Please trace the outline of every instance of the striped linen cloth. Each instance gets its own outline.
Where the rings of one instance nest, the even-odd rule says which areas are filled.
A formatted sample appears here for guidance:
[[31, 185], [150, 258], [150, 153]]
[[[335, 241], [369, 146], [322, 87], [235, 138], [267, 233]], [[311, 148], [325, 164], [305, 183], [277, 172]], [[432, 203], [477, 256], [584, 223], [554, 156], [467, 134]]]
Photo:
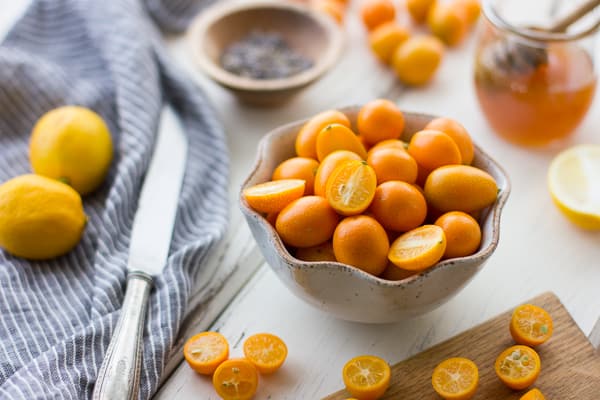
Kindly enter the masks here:
[[183, 123], [189, 142], [189, 155], [168, 264], [163, 274], [157, 277], [150, 300], [143, 342], [143, 365], [140, 398], [147, 399], [154, 393], [178, 332], [195, 279], [209, 248], [224, 234], [227, 221], [228, 157], [223, 132], [203, 94], [171, 67], [162, 45], [156, 23], [164, 30], [177, 31], [184, 27], [193, 10], [201, 4], [192, 0], [34, 0], [27, 12], [8, 35], [0, 48], [0, 183], [31, 170], [28, 161], [28, 138], [35, 121], [48, 110], [68, 103], [91, 107], [105, 118], [112, 132], [116, 155], [106, 184], [94, 194], [83, 199], [89, 220], [83, 239], [75, 250], [58, 259], [42, 262], [29, 262], [0, 251], [0, 399], [82, 399], [91, 397], [97, 374], [117, 320], [123, 298], [130, 233], [140, 187], [151, 156], [160, 112], [164, 103], [171, 104]]

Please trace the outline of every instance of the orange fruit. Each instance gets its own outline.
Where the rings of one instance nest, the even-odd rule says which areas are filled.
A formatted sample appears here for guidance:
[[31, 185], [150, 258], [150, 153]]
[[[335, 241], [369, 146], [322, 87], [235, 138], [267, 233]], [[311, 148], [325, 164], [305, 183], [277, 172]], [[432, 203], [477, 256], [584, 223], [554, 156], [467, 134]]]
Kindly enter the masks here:
[[417, 180], [418, 168], [416, 161], [405, 151], [390, 147], [382, 147], [368, 152], [367, 162], [374, 170], [376, 174], [378, 184], [393, 180], [413, 183]]
[[394, 281], [400, 281], [415, 275], [419, 272], [417, 271], [410, 271], [402, 269], [393, 264], [394, 263], [389, 262], [386, 268], [380, 276], [383, 279]]
[[436, 264], [442, 257], [445, 251], [446, 241], [443, 230], [439, 227], [435, 225], [424, 225], [403, 234], [394, 241], [390, 247], [388, 258], [395, 265], [403, 269], [413, 271], [420, 271], [428, 268]]
[[393, 53], [400, 44], [409, 38], [410, 34], [407, 28], [398, 25], [395, 21], [390, 21], [376, 27], [369, 35], [369, 42], [371, 49], [378, 59], [387, 64], [391, 61]]
[[335, 257], [333, 249], [333, 245], [331, 241], [328, 241], [318, 245], [310, 247], [296, 249], [295, 257], [304, 261], [314, 262], [325, 261], [337, 261]]
[[424, 221], [427, 215], [427, 204], [425, 198], [417, 188], [413, 185], [405, 182], [397, 181], [388, 181], [377, 186], [369, 211], [373, 214], [374, 218], [381, 223], [384, 228], [395, 231], [401, 232], [405, 232], [420, 226]]
[[461, 153], [455, 141], [450, 136], [443, 132], [436, 130], [422, 130], [415, 133], [410, 140], [407, 151], [416, 161], [421, 166], [426, 170], [431, 171], [444, 165], [461, 164]]
[[547, 341], [551, 336], [553, 332], [553, 322], [549, 313], [542, 308], [531, 304], [524, 304], [516, 308], [513, 313], [510, 324], [510, 333], [516, 343], [533, 347], [541, 344]]
[[388, 262], [387, 257], [389, 246], [388, 238], [386, 233], [382, 226], [373, 218], [365, 215], [358, 215], [343, 219], [338, 225], [333, 235], [333, 249], [337, 261], [356, 267], [364, 271], [377, 276], [382, 273]]
[[276, 221], [276, 230], [285, 244], [295, 247], [310, 247], [318, 245], [331, 239], [339, 218], [326, 199], [318, 196], [304, 196], [294, 201], [285, 207], [278, 215]]
[[455, 4], [449, 3], [443, 3], [437, 2], [431, 6], [427, 16], [427, 23], [432, 33], [449, 46], [455, 46], [462, 42], [466, 35], [468, 26], [466, 15]]
[[389, 140], [384, 140], [379, 142], [370, 148], [369, 152], [383, 148], [394, 148], [400, 150], [406, 151], [407, 147], [408, 147], [408, 143], [398, 139], [387, 139]]
[[384, 23], [395, 20], [396, 10], [392, 0], [364, 0], [360, 10], [362, 20], [365, 26], [369, 31]]
[[442, 42], [435, 37], [428, 35], [420, 35], [409, 38], [398, 46], [392, 57], [392, 67], [398, 78], [401, 82], [407, 85], [418, 86], [424, 85], [432, 79], [442, 60], [444, 52], [444, 46]]
[[335, 151], [340, 150], [346, 150], [351, 151], [359, 155], [362, 159], [366, 159], [367, 155], [367, 152], [361, 142], [351, 129], [341, 124], [330, 124], [321, 130], [317, 136], [316, 145], [317, 157], [319, 161], [322, 161], [326, 156]]
[[332, 17], [338, 24], [342, 25], [344, 21], [345, 11], [345, 5], [339, 0], [318, 0], [312, 2], [313, 7], [317, 10], [326, 14]]
[[343, 161], [356, 160], [362, 160], [358, 154], [347, 150], [337, 150], [327, 155], [318, 166], [314, 182], [314, 194], [324, 197], [327, 180], [335, 168], [340, 165]]
[[300, 130], [296, 138], [295, 145], [295, 149], [298, 156], [306, 157], [310, 158], [317, 159], [316, 144], [317, 136], [322, 129], [328, 125], [335, 123], [341, 124], [350, 127], [350, 122], [347, 116], [341, 112], [336, 110], [329, 110], [320, 113], [314, 116], [305, 123]]
[[424, 188], [425, 194], [428, 204], [443, 212], [448, 211], [463, 211], [468, 213], [482, 209], [492, 204], [497, 199], [498, 188], [494, 178], [486, 172], [474, 167], [463, 165], [448, 165], [439, 168], [430, 173], [427, 178]]
[[280, 368], [283, 364], [287, 356], [287, 347], [283, 340], [275, 335], [267, 333], [259, 333], [248, 337], [244, 342], [243, 347], [243, 351], [245, 356], [256, 368], [261, 374], [271, 374]]
[[275, 223], [278, 215], [278, 212], [270, 212], [272, 213], [268, 213], [265, 218], [266, 218], [270, 225], [271, 225], [274, 227], [275, 227]]
[[216, 370], [218, 366], [228, 358], [229, 354], [229, 346], [225, 337], [221, 334], [217, 332], [209, 332], [201, 332], [187, 340], [183, 350], [185, 359], [193, 370], [201, 374], [210, 375]]
[[314, 191], [314, 183], [316, 171], [319, 165], [317, 161], [311, 158], [301, 157], [294, 157], [284, 161], [277, 166], [272, 175], [272, 180], [293, 179], [303, 179], [305, 182], [305, 188], [304, 195], [312, 195]]
[[464, 17], [467, 22], [467, 24], [471, 25], [475, 23], [479, 17], [481, 12], [481, 5], [479, 0], [454, 0], [454, 7], [458, 8], [460, 12], [462, 12]]
[[359, 133], [367, 143], [373, 145], [381, 141], [391, 139], [398, 139], [404, 130], [405, 120], [403, 113], [393, 102], [385, 99], [378, 99], [365, 104], [360, 110], [357, 117], [357, 126]]
[[541, 362], [538, 354], [532, 348], [521, 345], [517, 345], [508, 348], [501, 353], [496, 360], [495, 365], [495, 369], [496, 373], [502, 382], [511, 389], [517, 390], [521, 390], [530, 386], [536, 381], [541, 369]]
[[215, 371], [212, 379], [214, 388], [219, 396], [225, 400], [249, 400], [253, 398], [257, 390], [259, 377], [258, 372], [254, 365], [247, 359], [238, 358], [228, 360], [222, 363]]
[[291, 202], [299, 198], [304, 194], [305, 188], [305, 181], [298, 179], [287, 179], [285, 180], [271, 181], [255, 185], [243, 190], [243, 194], [244, 198], [250, 207], [256, 211], [266, 213], [275, 213], [280, 211]]
[[536, 388], [530, 390], [522, 396], [521, 395], [520, 400], [545, 400], [544, 396], [540, 390]]
[[467, 400], [473, 397], [476, 391], [479, 379], [479, 373], [476, 364], [472, 361], [465, 358], [457, 357], [446, 359], [436, 366], [432, 375], [432, 385], [435, 391], [442, 397], [447, 400]]
[[391, 369], [386, 361], [378, 357], [370, 355], [363, 355], [351, 359], [343, 367], [342, 375], [347, 391], [353, 396], [361, 400], [375, 400], [381, 398], [390, 385], [391, 373]]
[[452, 138], [457, 145], [461, 156], [461, 160], [463, 164], [470, 165], [474, 157], [474, 146], [470, 136], [464, 127], [456, 121], [450, 118], [445, 118], [437, 118], [428, 123], [425, 128], [427, 130], [437, 130], [445, 133]]
[[444, 258], [464, 257], [475, 253], [479, 247], [481, 240], [481, 230], [477, 221], [469, 214], [459, 211], [454, 211], [443, 214], [435, 221], [435, 225], [439, 226], [443, 229], [447, 243]]
[[346, 216], [360, 214], [368, 208], [374, 196], [375, 192], [377, 179], [374, 170], [364, 161], [350, 160], [342, 163], [333, 171], [327, 181], [326, 188], [326, 197], [330, 205], [339, 213]]
[[430, 8], [435, 1], [436, 0], [406, 0], [406, 6], [411, 16], [415, 22], [420, 23], [424, 23], [427, 17]]

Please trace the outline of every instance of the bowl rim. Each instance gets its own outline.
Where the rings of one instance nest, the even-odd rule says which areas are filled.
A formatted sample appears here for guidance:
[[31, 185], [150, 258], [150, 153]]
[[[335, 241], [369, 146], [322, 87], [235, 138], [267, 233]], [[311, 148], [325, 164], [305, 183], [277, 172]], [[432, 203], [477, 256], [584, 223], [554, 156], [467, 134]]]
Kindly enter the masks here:
[[[243, 191], [265, 161], [264, 156], [269, 139], [280, 136], [285, 136], [292, 127], [299, 126], [312, 118], [310, 117], [285, 124], [273, 129], [263, 136], [259, 143], [255, 160], [251, 171], [243, 182], [239, 191], [238, 200], [244, 214], [255, 216], [258, 223], [270, 233], [269, 240], [274, 246], [276, 251], [289, 267], [296, 269], [317, 269], [336, 270], [353, 274], [377, 286], [392, 287], [410, 286], [419, 282], [428, 275], [443, 270], [450, 268], [458, 263], [472, 263], [485, 261], [494, 251], [498, 245], [500, 232], [500, 221], [502, 210], [511, 192], [511, 183], [508, 175], [501, 165], [475, 143], [475, 154], [485, 162], [491, 164], [503, 178], [504, 186], [498, 188], [498, 195], [495, 203], [490, 206], [486, 218], [492, 218], [492, 236], [489, 245], [468, 256], [452, 258], [440, 261], [436, 265], [401, 280], [388, 280], [368, 273], [356, 267], [336, 261], [306, 261], [295, 258], [290, 254], [276, 230], [261, 214], [250, 208], [243, 195]], [[428, 119], [436, 118], [439, 116], [416, 112], [402, 111], [406, 118], [414, 117]], [[349, 106], [336, 109], [345, 114], [357, 112], [361, 106]]]
[[[196, 61], [204, 72], [217, 82], [225, 86], [239, 90], [258, 92], [269, 92], [293, 89], [305, 86], [322, 75], [334, 65], [341, 53], [344, 39], [342, 30], [331, 17], [318, 12], [306, 5], [274, 0], [255, 0], [248, 2], [233, 1], [227, 2], [219, 2], [205, 9], [191, 23], [187, 33], [188, 43], [192, 48], [192, 53]], [[238, 76], [226, 70], [211, 60], [202, 50], [207, 31], [219, 20], [234, 13], [258, 9], [277, 9], [291, 11], [302, 15], [312, 20], [324, 29], [328, 44], [324, 52], [311, 67], [297, 74], [285, 78], [261, 80]]]

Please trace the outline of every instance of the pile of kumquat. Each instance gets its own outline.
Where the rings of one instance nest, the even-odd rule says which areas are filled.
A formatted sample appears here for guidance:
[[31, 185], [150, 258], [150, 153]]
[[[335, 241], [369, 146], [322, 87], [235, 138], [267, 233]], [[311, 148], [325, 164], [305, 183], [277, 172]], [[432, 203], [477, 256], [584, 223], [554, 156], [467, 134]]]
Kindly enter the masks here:
[[477, 217], [479, 211], [495, 202], [498, 190], [494, 177], [471, 165], [474, 155], [474, 147], [469, 134], [461, 124], [449, 118], [435, 118], [420, 131], [414, 133], [408, 143], [399, 140], [405, 128], [404, 114], [392, 101], [379, 99], [368, 103], [361, 108], [356, 121], [356, 134], [346, 114], [336, 110], [325, 111], [312, 117], [298, 132], [295, 143], [296, 156], [280, 163], [273, 172], [272, 180], [245, 189], [242, 194], [249, 206], [264, 215], [274, 227], [292, 255], [304, 261], [339, 261], [388, 280], [400, 280], [432, 266], [444, 258], [464, 257], [475, 253], [480, 246], [481, 232]]
[[[541, 369], [541, 359], [533, 347], [543, 344], [549, 339], [553, 331], [553, 322], [551, 316], [543, 308], [529, 304], [524, 304], [514, 310], [509, 326], [510, 333], [516, 344], [504, 350], [497, 358], [494, 364], [495, 373], [505, 385], [514, 390], [524, 390], [533, 385], [539, 376]], [[457, 399], [467, 400], [473, 397], [476, 392], [479, 378], [479, 372], [475, 363], [468, 359], [460, 357], [443, 360], [434, 370], [432, 377], [432, 386], [439, 395], [446, 400]], [[524, 394], [519, 400], [544, 400], [545, 398], [539, 389], [533, 388]]]
[[184, 347], [184, 356], [190, 367], [200, 374], [212, 376], [213, 385], [218, 395], [225, 400], [249, 400], [253, 398], [258, 388], [259, 374], [266, 375], [274, 373], [281, 367], [287, 356], [287, 345], [278, 337], [268, 333], [261, 333], [250, 336], [244, 341], [243, 348], [244, 358], [229, 358], [229, 344], [225, 337], [218, 332], [206, 331], [189, 338]]

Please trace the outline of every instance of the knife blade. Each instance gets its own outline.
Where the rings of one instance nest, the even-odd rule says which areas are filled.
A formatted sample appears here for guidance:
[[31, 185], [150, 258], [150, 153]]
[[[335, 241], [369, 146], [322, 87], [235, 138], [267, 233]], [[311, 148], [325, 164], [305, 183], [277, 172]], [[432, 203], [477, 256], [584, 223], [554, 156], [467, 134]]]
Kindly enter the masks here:
[[160, 273], [166, 265], [177, 211], [177, 206], [184, 174], [187, 154], [187, 141], [180, 123], [171, 107], [165, 107], [161, 113], [160, 122], [154, 151], [143, 183], [133, 224], [129, 250], [127, 283], [124, 300], [119, 318], [98, 375], [93, 395], [94, 400], [136, 399], [138, 394], [141, 365], [141, 346], [147, 303], [154, 275]]

